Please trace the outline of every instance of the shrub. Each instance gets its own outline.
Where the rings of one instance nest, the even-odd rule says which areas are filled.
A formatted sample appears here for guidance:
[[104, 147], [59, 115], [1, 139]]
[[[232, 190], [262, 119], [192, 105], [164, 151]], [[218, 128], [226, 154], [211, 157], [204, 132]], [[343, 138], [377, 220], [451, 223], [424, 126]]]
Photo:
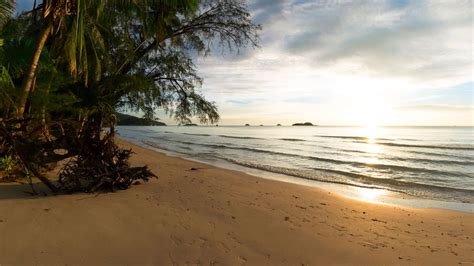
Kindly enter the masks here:
[[11, 156], [7, 155], [3, 156], [5, 157], [0, 158], [0, 171], [4, 171], [8, 172], [11, 171], [16, 164], [16, 162]]

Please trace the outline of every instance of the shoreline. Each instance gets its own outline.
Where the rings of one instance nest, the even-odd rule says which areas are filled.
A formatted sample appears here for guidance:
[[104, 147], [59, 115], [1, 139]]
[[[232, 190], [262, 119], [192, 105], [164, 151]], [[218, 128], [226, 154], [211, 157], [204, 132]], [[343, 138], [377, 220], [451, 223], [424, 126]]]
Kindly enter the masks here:
[[236, 171], [256, 177], [287, 183], [319, 188], [325, 191], [335, 193], [341, 196], [357, 200], [378, 204], [390, 205], [414, 208], [425, 208], [442, 209], [474, 213], [474, 203], [466, 202], [452, 201], [422, 197], [418, 197], [400, 192], [385, 189], [360, 187], [356, 185], [334, 183], [308, 179], [261, 170], [238, 165], [222, 160], [218, 160], [212, 161], [196, 159], [189, 155], [153, 146], [137, 139], [137, 141], [130, 139], [126, 139], [120, 136], [121, 140], [131, 143], [145, 149], [149, 149], [170, 156], [205, 164], [219, 168]]
[[454, 264], [469, 265], [474, 264], [474, 214], [440, 209], [419, 209], [377, 204], [351, 199], [317, 188], [260, 178], [236, 171], [219, 168], [210, 165], [170, 156], [118, 139], [119, 146], [132, 149], [136, 153], [130, 158], [133, 165], [148, 165], [159, 178], [117, 193], [85, 194], [33, 197], [21, 192], [26, 186], [0, 186], [0, 264], [124, 264], [287, 265], [368, 265], [450, 265]]

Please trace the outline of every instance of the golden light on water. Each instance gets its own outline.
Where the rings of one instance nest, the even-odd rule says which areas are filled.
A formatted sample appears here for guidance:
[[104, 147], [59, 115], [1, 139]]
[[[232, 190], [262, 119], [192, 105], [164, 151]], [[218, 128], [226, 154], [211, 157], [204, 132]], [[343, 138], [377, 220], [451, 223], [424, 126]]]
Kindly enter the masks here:
[[377, 154], [382, 152], [382, 147], [374, 142], [375, 143], [371, 143], [369, 142], [366, 146], [365, 151], [372, 156], [376, 156]]
[[376, 142], [376, 138], [378, 134], [378, 128], [376, 124], [374, 123], [370, 123], [372, 124], [368, 124], [363, 130], [363, 136], [367, 137], [367, 141], [370, 143], [374, 143]]
[[361, 199], [375, 202], [379, 201], [381, 196], [385, 195], [387, 193], [385, 190], [377, 189], [372, 189], [356, 187], [357, 196]]
[[379, 154], [383, 152], [382, 146], [377, 144], [377, 138], [379, 133], [379, 129], [374, 123], [363, 128], [362, 135], [367, 138], [367, 142], [364, 146], [364, 152], [369, 156], [364, 158], [365, 163], [370, 164], [375, 164], [379, 162]]

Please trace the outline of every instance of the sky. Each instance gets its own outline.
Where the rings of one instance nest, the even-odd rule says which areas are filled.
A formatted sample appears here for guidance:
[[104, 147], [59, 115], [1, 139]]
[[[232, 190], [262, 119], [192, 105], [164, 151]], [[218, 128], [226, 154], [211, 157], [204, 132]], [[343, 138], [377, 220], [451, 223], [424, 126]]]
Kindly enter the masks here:
[[[459, 126], [474, 126], [473, 35], [473, 0], [432, 1], [416, 0], [248, 0], [248, 5], [254, 22], [262, 25], [260, 36], [260, 49], [243, 49], [238, 52], [217, 52], [206, 57], [196, 59], [197, 70], [204, 82], [200, 90], [207, 99], [217, 103], [221, 117], [219, 124], [240, 125], [247, 123], [273, 125], [308, 121], [320, 125], [351, 125], [372, 126], [376, 125]], [[160, 119], [169, 124], [177, 123], [159, 111]], [[19, 6], [27, 6], [28, 0], [18, 1]]]

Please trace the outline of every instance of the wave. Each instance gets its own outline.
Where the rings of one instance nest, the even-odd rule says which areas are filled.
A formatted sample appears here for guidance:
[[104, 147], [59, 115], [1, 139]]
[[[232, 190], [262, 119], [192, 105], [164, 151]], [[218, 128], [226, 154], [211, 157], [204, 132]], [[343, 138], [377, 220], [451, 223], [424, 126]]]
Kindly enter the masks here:
[[360, 136], [339, 136], [321, 135], [314, 135], [315, 137], [328, 138], [344, 139], [361, 140], [391, 140], [393, 139], [381, 138], [372, 138]]
[[397, 157], [393, 159], [399, 161], [411, 161], [424, 163], [443, 164], [450, 165], [454, 164], [459, 165], [465, 165], [467, 166], [474, 165], [474, 162], [470, 161], [463, 161], [451, 160], [433, 159], [413, 158], [407, 158], [407, 159], [399, 157]]
[[[432, 163], [444, 163], [448, 164], [469, 165], [474, 165], [474, 157], [464, 156], [456, 154], [447, 154], [441, 153], [427, 152], [412, 150], [405, 150], [405, 152], [416, 154], [427, 155], [434, 157], [455, 158], [460, 160], [426, 159], [410, 157], [390, 157], [386, 159], [400, 161], [414, 161]], [[367, 155], [368, 154], [366, 151], [353, 149], [345, 149], [334, 147], [325, 146], [317, 145], [307, 145], [310, 146], [325, 148], [348, 153], [354, 153]], [[341, 153], [333, 153], [336, 154], [341, 155]], [[459, 161], [463, 159], [465, 161]]]
[[417, 148], [437, 149], [450, 150], [465, 150], [472, 151], [474, 150], [474, 146], [459, 146], [439, 145], [425, 145], [405, 144], [400, 143], [384, 142], [376, 142], [378, 143], [373, 143], [377, 145], [391, 146], [398, 147]]
[[[433, 197], [428, 191], [444, 192], [448, 200], [454, 199], [466, 202], [466, 200], [471, 202], [474, 197], [474, 190], [452, 187], [448, 182], [445, 188], [444, 183], [447, 179], [433, 179], [425, 177], [419, 179], [415, 179], [416, 181], [393, 178], [379, 178], [365, 174], [361, 174], [354, 171], [348, 170], [333, 169], [313, 167], [306, 169], [294, 169], [276, 166], [266, 165], [227, 158], [211, 150], [210, 154], [215, 158], [225, 160], [238, 165], [255, 169], [311, 180], [349, 185], [368, 188], [379, 188], [428, 198]], [[237, 147], [228, 145], [195, 143], [187, 141], [172, 141], [175, 142], [203, 146], [218, 149], [227, 149], [242, 150], [273, 155], [287, 156], [320, 161], [340, 165], [352, 165], [358, 168], [363, 167], [399, 172], [403, 172], [407, 171], [416, 173], [420, 172], [429, 173], [446, 176], [451, 175], [474, 178], [472, 175], [454, 172], [447, 172], [430, 169], [418, 168], [386, 164], [367, 164], [359, 162], [348, 161], [311, 156], [307, 156], [282, 152], [246, 147]], [[173, 150], [162, 147], [151, 141], [143, 141], [143, 143], [156, 148], [173, 151]]]
[[[431, 152], [424, 150], [416, 150], [406, 149], [405, 152], [432, 156], [450, 158], [455, 158], [460, 160], [453, 160], [419, 159], [411, 157], [406, 159], [399, 157], [391, 158], [387, 158], [400, 161], [420, 161], [436, 163], [450, 163], [462, 165], [467, 165], [474, 164], [474, 157], [460, 155], [458, 154], [450, 154]], [[367, 155], [368, 153], [362, 150], [347, 148], [343, 148], [335, 146], [331, 146], [316, 144], [308, 142], [305, 146], [310, 147], [322, 148], [323, 150], [317, 152], [323, 152], [328, 153], [324, 150], [331, 150], [338, 151], [333, 153], [339, 155], [348, 155], [346, 153], [354, 153]], [[374, 143], [375, 145], [380, 143]], [[463, 160], [465, 161], [458, 161]]]
[[223, 135], [219, 135], [217, 136], [225, 138], [240, 139], [262, 139], [260, 138], [255, 137], [239, 136], [235, 136]]
[[432, 191], [455, 193], [463, 194], [463, 198], [470, 198], [472, 201], [472, 196], [474, 196], [474, 190], [448, 187], [439, 186], [430, 184], [419, 183], [392, 179], [378, 178], [360, 174], [338, 170], [318, 168], [311, 168], [311, 170], [297, 169], [266, 165], [247, 162], [237, 160], [228, 158], [220, 158], [233, 163], [242, 166], [264, 171], [311, 180], [355, 186], [367, 188], [376, 188], [389, 190], [408, 194], [419, 195], [427, 190]]
[[193, 149], [190, 147], [186, 145], [179, 145], [179, 148], [186, 150], [192, 151]]
[[474, 160], [474, 157], [458, 155], [453, 155], [449, 154], [449, 155], [441, 153], [430, 152], [420, 151], [410, 151], [408, 152], [418, 154], [425, 155], [441, 157], [455, 157], [460, 159], [469, 160]]
[[[420, 154], [439, 157], [452, 158], [460, 159], [461, 160], [438, 159], [417, 158], [411, 157], [388, 157], [385, 159], [394, 161], [413, 162], [429, 163], [438, 164], [444, 164], [451, 165], [449, 164], [464, 165], [474, 165], [474, 157], [455, 155], [449, 155], [441, 153], [435, 153], [419, 151], [407, 151], [411, 153]], [[319, 145], [307, 145], [310, 146], [324, 148], [328, 149], [332, 149], [336, 151], [341, 151], [339, 152], [324, 152], [328, 154], [347, 156], [348, 155], [340, 152], [351, 153], [355, 153], [365, 155], [371, 154], [365, 151], [353, 149], [345, 149], [334, 147], [325, 146]]]
[[303, 139], [289, 138], [279, 138], [279, 140], [288, 141], [298, 142], [302, 142], [307, 141]]
[[211, 136], [213, 135], [207, 134], [202, 134], [188, 133], [181, 133], [185, 135], [200, 136]]
[[[474, 146], [461, 146], [439, 145], [423, 145], [409, 144], [389, 142], [377, 142], [372, 144], [389, 146], [402, 147], [424, 148], [431, 149], [438, 149], [459, 150], [474, 150]], [[327, 138], [348, 139], [353, 140], [357, 143], [366, 143], [373, 140], [378, 141], [393, 141], [396, 139], [380, 138], [373, 138], [358, 136], [339, 136], [319, 135], [313, 135], [317, 137]], [[398, 139], [400, 140], [417, 141], [419, 140], [413, 139]]]
[[149, 133], [153, 132], [152, 130], [144, 129], [134, 129], [130, 128], [129, 130], [127, 127], [127, 131], [137, 132], [144, 133]]
[[[459, 172], [447, 171], [443, 171], [432, 169], [404, 166], [389, 164], [370, 164], [361, 162], [349, 161], [328, 158], [313, 156], [296, 154], [274, 151], [265, 150], [261, 149], [245, 147], [239, 147], [220, 144], [215, 144], [197, 143], [185, 141], [174, 141], [176, 142], [185, 144], [205, 146], [205, 147], [219, 149], [229, 149], [247, 151], [272, 155], [276, 155], [296, 158], [330, 163], [340, 165], [347, 165], [355, 167], [361, 169], [362, 168], [376, 169], [386, 171], [395, 171], [417, 173], [427, 173], [444, 176], [467, 177], [474, 178], [474, 175]], [[469, 162], [465, 162], [467, 166]], [[451, 161], [454, 163], [458, 161]]]
[[[244, 136], [239, 136], [221, 135], [216, 135], [223, 138], [240, 139], [256, 139], [254, 140], [261, 139], [265, 139], [263, 138], [254, 137]], [[307, 141], [303, 139], [289, 138], [281, 138], [278, 140], [289, 141], [302, 141], [300, 142]], [[181, 133], [185, 135], [200, 136], [213, 136], [208, 134], [203, 134], [185, 133]]]
[[[313, 136], [327, 138], [351, 139], [358, 143], [368, 143], [369, 140], [374, 140], [378, 141], [373, 145], [378, 145], [398, 147], [413, 148], [433, 149], [452, 150], [461, 150], [474, 151], [474, 146], [460, 146], [438, 145], [428, 145], [406, 144], [402, 143], [386, 142], [392, 140], [387, 138], [372, 138], [357, 136], [339, 136], [317, 135]], [[263, 139], [263, 138], [244, 136], [216, 135], [224, 138], [239, 139]], [[278, 140], [297, 142], [303, 142], [308, 140], [293, 138], [279, 138]], [[185, 133], [180, 134], [195, 136], [204, 136], [202, 137], [214, 136], [209, 134]], [[165, 133], [171, 133], [173, 132], [165, 131]]]
[[142, 140], [142, 143], [151, 147], [158, 149], [167, 151], [171, 152], [175, 152], [177, 151], [167, 148], [163, 147], [155, 143], [150, 141]]

